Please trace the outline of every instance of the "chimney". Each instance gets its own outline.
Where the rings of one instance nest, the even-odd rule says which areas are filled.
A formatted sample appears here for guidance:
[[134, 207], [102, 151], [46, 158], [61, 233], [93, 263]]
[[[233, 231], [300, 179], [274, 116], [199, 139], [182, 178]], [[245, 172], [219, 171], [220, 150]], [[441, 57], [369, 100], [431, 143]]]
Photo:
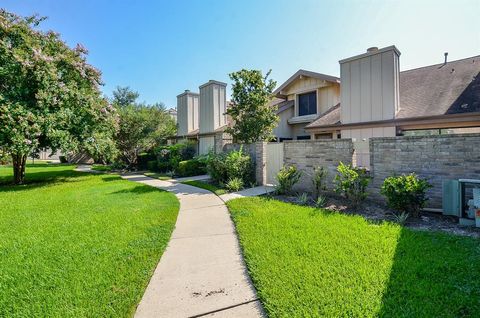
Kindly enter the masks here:
[[184, 93], [177, 96], [177, 123], [178, 127], [177, 132], [177, 136], [183, 136], [197, 129], [198, 129], [199, 120], [199, 94], [192, 92], [189, 90], [185, 90]]
[[200, 124], [199, 131], [201, 133], [208, 133], [213, 132], [226, 124], [226, 83], [213, 80], [210, 80], [199, 87], [200, 95], [200, 99], [199, 120]]
[[394, 45], [380, 49], [376, 47], [369, 48], [366, 53], [344, 59], [339, 61], [341, 70], [341, 118], [342, 124], [367, 122], [372, 121], [393, 119], [400, 108], [399, 101], [399, 60], [400, 52]]

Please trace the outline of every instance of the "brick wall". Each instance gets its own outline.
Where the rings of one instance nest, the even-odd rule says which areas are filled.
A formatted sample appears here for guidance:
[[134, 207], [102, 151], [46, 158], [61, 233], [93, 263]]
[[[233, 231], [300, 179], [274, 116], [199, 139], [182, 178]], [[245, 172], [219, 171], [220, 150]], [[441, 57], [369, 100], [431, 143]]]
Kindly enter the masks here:
[[428, 207], [441, 208], [442, 200], [442, 180], [466, 178], [473, 179], [480, 179], [480, 134], [464, 134], [462, 135], [418, 136], [400, 137], [376, 138], [370, 139], [370, 159], [373, 178], [370, 189], [371, 195], [375, 198], [380, 198], [379, 191], [384, 179], [390, 175], [415, 172], [420, 176], [427, 179], [434, 186], [429, 192], [429, 198]]
[[295, 190], [299, 190], [312, 191], [312, 184], [313, 168], [321, 166], [327, 168], [329, 173], [327, 178], [329, 187], [335, 174], [337, 165], [341, 161], [346, 164], [352, 164], [353, 146], [351, 139], [338, 139], [336, 140], [306, 140], [284, 141], [284, 163], [287, 165], [295, 165], [303, 171], [303, 175], [299, 183], [296, 185]]

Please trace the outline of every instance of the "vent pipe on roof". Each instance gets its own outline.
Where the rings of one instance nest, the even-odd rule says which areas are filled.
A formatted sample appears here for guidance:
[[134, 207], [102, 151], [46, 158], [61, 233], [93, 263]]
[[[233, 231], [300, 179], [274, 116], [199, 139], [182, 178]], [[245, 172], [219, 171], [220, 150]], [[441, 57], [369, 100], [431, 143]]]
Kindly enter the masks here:
[[444, 64], [448, 64], [447, 63], [448, 52], [445, 52], [444, 55], [445, 59], [444, 60]]
[[378, 51], [378, 47], [371, 47], [367, 49], [367, 52], [370, 53]]

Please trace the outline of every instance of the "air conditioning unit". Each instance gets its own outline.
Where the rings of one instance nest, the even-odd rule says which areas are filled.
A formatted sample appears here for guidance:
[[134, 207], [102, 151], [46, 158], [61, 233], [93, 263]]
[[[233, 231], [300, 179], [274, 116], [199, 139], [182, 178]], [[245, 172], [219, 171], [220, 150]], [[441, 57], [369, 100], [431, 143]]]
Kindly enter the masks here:
[[456, 216], [459, 218], [459, 222], [463, 225], [470, 225], [480, 227], [480, 180], [474, 179], [460, 179], [456, 180], [443, 180], [443, 193], [442, 202], [443, 214]]

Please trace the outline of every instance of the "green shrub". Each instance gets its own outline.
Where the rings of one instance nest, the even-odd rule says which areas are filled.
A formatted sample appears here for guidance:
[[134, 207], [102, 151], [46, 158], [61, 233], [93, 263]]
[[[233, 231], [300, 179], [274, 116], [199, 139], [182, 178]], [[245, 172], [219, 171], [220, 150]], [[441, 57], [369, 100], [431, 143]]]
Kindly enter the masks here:
[[226, 184], [226, 187], [228, 191], [235, 192], [241, 190], [243, 187], [243, 183], [242, 179], [237, 177], [237, 178], [230, 179]]
[[352, 203], [353, 207], [357, 207], [367, 196], [366, 189], [371, 179], [366, 170], [362, 168], [352, 167], [352, 165], [345, 165], [341, 161], [337, 167], [337, 174], [334, 179], [335, 186], [335, 190], [345, 196]]
[[392, 176], [385, 179], [380, 192], [386, 197], [388, 206], [397, 211], [403, 213], [407, 213], [415, 217], [419, 217], [421, 209], [424, 207], [427, 200], [426, 191], [433, 186], [424, 179], [419, 178], [416, 174], [412, 173], [412, 174], [397, 176]]
[[315, 205], [317, 208], [321, 208], [325, 207], [325, 206], [327, 202], [327, 198], [325, 196], [319, 195], [321, 196], [318, 196], [315, 202]]
[[327, 189], [326, 184], [326, 179], [328, 175], [328, 170], [323, 167], [317, 167], [313, 169], [314, 171], [312, 181], [314, 188], [314, 197], [317, 198], [319, 197], [321, 193]]
[[199, 161], [195, 159], [191, 159], [189, 160], [181, 161], [179, 164], [177, 171], [177, 174], [182, 177], [194, 176], [204, 174], [206, 173], [206, 168], [204, 164]]
[[155, 152], [158, 156], [159, 168], [163, 171], [167, 171], [171, 170], [176, 172], [179, 167], [180, 162], [193, 159], [196, 152], [196, 142], [183, 142], [172, 145], [164, 146], [157, 148]]
[[61, 155], [60, 157], [59, 155], [59, 159], [60, 163], [68, 163], [68, 161], [66, 157], [66, 156]]
[[297, 167], [293, 165], [289, 166], [283, 166], [277, 174], [276, 178], [278, 182], [276, 186], [276, 192], [280, 194], [287, 194], [291, 192], [294, 185], [300, 180], [302, 173], [301, 171], [297, 170]]
[[307, 205], [309, 201], [309, 198], [307, 194], [305, 193], [300, 193], [302, 194], [297, 195], [297, 203], [301, 205]]
[[207, 169], [209, 174], [213, 180], [220, 184], [225, 184], [229, 181], [236, 178], [241, 179], [244, 185], [252, 182], [254, 178], [254, 165], [252, 159], [248, 154], [244, 153], [242, 147], [239, 150], [235, 150], [228, 153], [215, 154], [211, 153], [207, 163]]
[[149, 160], [151, 161], [147, 161], [147, 169], [150, 171], [156, 171], [158, 170], [157, 165], [157, 161], [155, 160]]
[[138, 155], [137, 161], [137, 165], [138, 169], [143, 170], [148, 169], [147, 164], [148, 161], [152, 161], [156, 160], [156, 156], [152, 153], [142, 153]]

